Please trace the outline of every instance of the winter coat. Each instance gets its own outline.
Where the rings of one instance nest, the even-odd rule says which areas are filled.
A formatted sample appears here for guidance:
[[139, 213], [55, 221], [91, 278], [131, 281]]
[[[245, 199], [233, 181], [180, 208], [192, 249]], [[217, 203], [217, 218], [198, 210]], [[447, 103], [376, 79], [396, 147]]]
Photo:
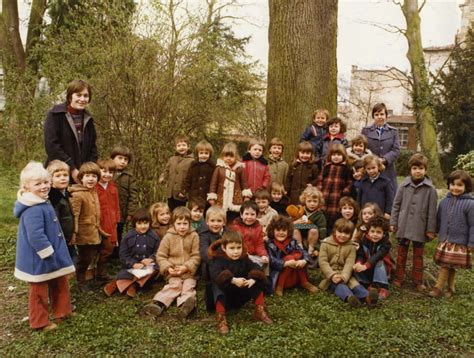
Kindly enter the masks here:
[[325, 127], [321, 127], [313, 123], [304, 131], [300, 138], [300, 142], [306, 141], [310, 142], [313, 148], [314, 154], [317, 155], [317, 150], [323, 138], [327, 132], [326, 128]]
[[268, 256], [264, 243], [264, 237], [263, 228], [261, 224], [257, 221], [252, 225], [248, 225], [244, 224], [241, 218], [237, 218], [230, 227], [231, 230], [239, 232], [242, 236], [243, 241], [246, 251], [249, 255], [264, 256]]
[[244, 196], [248, 197], [252, 197], [252, 192], [248, 189], [243, 171], [244, 166], [241, 162], [237, 162], [230, 168], [222, 159], [218, 159], [212, 178], [207, 200], [216, 200], [217, 204], [225, 210], [230, 211], [239, 212]]
[[355, 264], [356, 256], [356, 245], [350, 240], [339, 245], [331, 235], [322, 241], [319, 254], [319, 266], [324, 277], [319, 286], [322, 290], [326, 290], [332, 282], [331, 279], [335, 274], [340, 274], [343, 278], [343, 283], [347, 284], [351, 289], [359, 285], [358, 281], [352, 276], [353, 270], [353, 265]]
[[378, 242], [374, 242], [368, 239], [366, 234], [360, 241], [359, 250], [358, 248], [356, 255], [356, 262], [365, 265], [367, 269], [372, 269], [381, 259], [386, 264], [387, 268], [391, 269], [392, 265], [392, 260], [390, 255], [391, 244], [387, 234]]
[[251, 153], [247, 153], [243, 156], [244, 170], [244, 174], [245, 180], [249, 189], [251, 190], [253, 194], [259, 189], [268, 189], [270, 185], [271, 178], [268, 166], [268, 163], [265, 158], [261, 157], [257, 159], [253, 159], [250, 154]]
[[49, 195], [49, 200], [55, 211], [63, 232], [65, 240], [68, 244], [71, 241], [72, 235], [74, 232], [74, 218], [71, 206], [69, 201], [70, 195], [67, 189], [63, 192], [55, 188], [51, 188]]
[[354, 153], [352, 147], [347, 147], [349, 148], [346, 148], [347, 157], [348, 159], [347, 160], [348, 164], [352, 166], [355, 161], [360, 160], [364, 160], [367, 156], [372, 155], [372, 152], [368, 149], [366, 149], [362, 155], [357, 155], [359, 154]]
[[211, 159], [204, 162], [200, 162], [199, 160], [194, 160], [191, 164], [188, 171], [182, 187], [182, 193], [189, 199], [196, 198], [200, 198], [206, 201], [210, 186], [212, 178], [216, 165]]
[[373, 202], [377, 204], [384, 214], [390, 214], [392, 209], [394, 194], [392, 190], [392, 186], [390, 180], [381, 173], [373, 182], [367, 175], [361, 180], [357, 200], [361, 208], [362, 206], [368, 202]]
[[62, 232], [60, 224], [53, 207], [44, 199], [37, 196], [29, 192], [23, 192], [21, 189], [18, 193], [14, 208], [14, 215], [20, 220], [18, 228], [16, 251], [16, 258], [14, 276], [23, 281], [35, 283], [38, 282], [43, 282], [73, 273], [75, 269], [68, 251], [67, 245]]
[[120, 221], [120, 212], [118, 191], [116, 186], [114, 182], [109, 182], [105, 189], [99, 182], [95, 188], [99, 198], [100, 208], [100, 226], [102, 230], [106, 233], [110, 235], [109, 239], [111, 243], [115, 244], [117, 241], [117, 225]]
[[192, 154], [187, 154], [183, 156], [178, 154], [174, 154], [168, 161], [164, 171], [160, 177], [160, 179], [163, 179], [167, 181], [167, 187], [166, 192], [167, 198], [173, 198], [177, 200], [183, 200], [183, 197], [178, 196], [178, 194], [183, 194], [183, 185], [189, 168], [193, 160]]
[[97, 193], [94, 188], [90, 190], [80, 184], [75, 184], [70, 189], [71, 197], [70, 201], [74, 217], [74, 232], [76, 236], [74, 244], [79, 245], [93, 245], [100, 244], [101, 240], [99, 235], [100, 225], [100, 205]]
[[[283, 271], [285, 262], [291, 259], [295, 260], [299, 260], [304, 259], [308, 264], [311, 260], [307, 252], [299, 246], [296, 240], [292, 238], [288, 238], [284, 242], [284, 249], [283, 251], [279, 248], [275, 242], [275, 239], [269, 239], [266, 243], [266, 247], [269, 257], [270, 276], [270, 280], [272, 284], [272, 289], [274, 290], [276, 286], [280, 272]], [[306, 268], [302, 268], [302, 270], [306, 270]]]
[[298, 205], [300, 202], [299, 197], [308, 184], [315, 185], [317, 180], [319, 171], [317, 164], [311, 162], [307, 162], [303, 163], [298, 160], [296, 160], [291, 166], [289, 170], [285, 187], [286, 190], [290, 199], [290, 204]]
[[208, 251], [210, 246], [216, 241], [222, 238], [222, 235], [228, 230], [225, 225], [221, 233], [217, 233], [211, 232], [207, 224], [203, 224], [198, 232], [199, 236], [199, 249], [201, 260], [201, 274], [205, 281], [209, 281], [210, 279], [208, 267]]
[[271, 179], [271, 182], [276, 182], [283, 185], [286, 183], [286, 179], [288, 174], [289, 167], [288, 163], [281, 158], [276, 158], [276, 159], [271, 156], [268, 159], [268, 166]]
[[389, 178], [392, 184], [392, 188], [394, 193], [396, 192], [397, 186], [395, 162], [400, 154], [400, 147], [398, 129], [387, 124], [383, 125], [384, 130], [380, 138], [375, 125], [367, 126], [362, 129], [361, 133], [367, 137], [368, 141], [368, 149], [370, 149], [374, 155], [386, 159], [384, 175]]
[[325, 134], [318, 147], [316, 152], [316, 156], [318, 161], [321, 165], [326, 161], [330, 146], [334, 144], [340, 144], [344, 145], [345, 149], [349, 147], [349, 144], [343, 133], [340, 133], [331, 138], [329, 133], [328, 133], [326, 134]]
[[446, 241], [474, 248], [474, 198], [471, 194], [465, 193], [459, 196], [454, 196], [449, 192], [444, 199], [440, 203], [437, 214], [438, 226], [438, 238], [440, 242]]
[[407, 177], [401, 184], [395, 197], [391, 213], [390, 224], [397, 227], [396, 238], [403, 238], [418, 242], [426, 242], [430, 240], [425, 235], [428, 232], [436, 233], [436, 218], [437, 192], [430, 179], [426, 177], [422, 182], [417, 185], [413, 184], [411, 177]]
[[128, 217], [134, 214], [138, 207], [138, 192], [135, 181], [131, 173], [126, 169], [116, 172], [114, 180], [118, 189], [120, 212], [120, 222], [124, 223]]
[[272, 201], [270, 202], [270, 206], [275, 210], [276, 210], [279, 215], [288, 216], [286, 209], [289, 204], [289, 200], [288, 196], [284, 195], [279, 202]]
[[159, 266], [161, 274], [168, 280], [171, 276], [169, 276], [168, 269], [182, 264], [188, 268], [188, 272], [180, 276], [181, 279], [193, 278], [200, 263], [199, 244], [199, 235], [193, 230], [189, 231], [184, 237], [177, 234], [174, 228], [170, 228], [161, 241], [158, 251], [156, 255], [156, 260]]
[[117, 276], [118, 279], [133, 279], [134, 276], [127, 271], [132, 268], [134, 264], [139, 263], [144, 259], [149, 258], [155, 261], [157, 252], [160, 242], [159, 238], [151, 228], [146, 233], [142, 234], [137, 233], [135, 229], [131, 229], [121, 241], [119, 255], [122, 267]]
[[89, 161], [97, 162], [98, 156], [96, 142], [96, 132], [93, 119], [89, 112], [84, 109], [84, 125], [82, 146], [79, 143], [72, 115], [67, 112], [67, 104], [63, 103], [54, 106], [48, 113], [44, 125], [44, 134], [45, 148], [47, 155], [46, 165], [53, 160], [58, 159], [68, 164], [71, 169], [79, 169], [82, 164]]

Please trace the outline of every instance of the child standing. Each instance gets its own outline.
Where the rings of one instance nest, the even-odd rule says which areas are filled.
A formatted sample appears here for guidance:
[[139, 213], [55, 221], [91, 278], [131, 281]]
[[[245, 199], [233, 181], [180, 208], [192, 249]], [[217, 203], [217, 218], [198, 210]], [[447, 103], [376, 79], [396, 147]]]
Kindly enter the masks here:
[[472, 269], [472, 252], [474, 249], [474, 199], [471, 193], [473, 188], [471, 176], [466, 172], [461, 170], [455, 170], [448, 176], [448, 184], [449, 192], [445, 198], [440, 203], [437, 215], [439, 231], [438, 229], [439, 244], [436, 249], [434, 259], [435, 263], [441, 267], [438, 276], [436, 284], [430, 294], [431, 297], [440, 297], [443, 292], [443, 288], [446, 282], [448, 286], [445, 296], [449, 298], [455, 293], [455, 277], [456, 269]]
[[113, 148], [110, 157], [115, 162], [116, 170], [114, 180], [118, 189], [120, 212], [120, 221], [117, 225], [117, 237], [119, 244], [122, 238], [124, 226], [131, 220], [134, 213], [138, 206], [138, 197], [136, 184], [134, 178], [128, 168], [128, 166], [132, 160], [132, 153], [128, 147], [122, 145], [118, 145]]
[[368, 155], [372, 155], [372, 152], [368, 148], [368, 141], [365, 135], [360, 134], [354, 137], [351, 141], [351, 145], [348, 149], [347, 147], [348, 164], [351, 165], [358, 160], [364, 160]]
[[335, 293], [339, 298], [353, 307], [360, 307], [363, 301], [370, 306], [375, 305], [378, 300], [378, 293], [376, 289], [370, 289], [368, 292], [352, 275], [356, 257], [356, 250], [355, 245], [351, 240], [354, 229], [354, 223], [342, 218], [336, 221], [334, 225], [334, 233], [322, 241], [319, 259], [319, 265], [324, 278], [318, 287], [323, 290], [329, 290]]
[[191, 215], [189, 209], [182, 207], [178, 207], [173, 211], [172, 220], [173, 227], [169, 229], [167, 233], [161, 241], [157, 254], [157, 263], [160, 269], [160, 274], [164, 275], [168, 283], [154, 296], [153, 302], [144, 307], [143, 313], [154, 316], [158, 316], [162, 314], [165, 308], [168, 308], [176, 298], [179, 309], [179, 314], [182, 318], [186, 318], [196, 308], [196, 293], [195, 289], [196, 283], [195, 274], [200, 262], [199, 249], [199, 238], [197, 233], [191, 227]]
[[370, 286], [378, 289], [379, 299], [387, 299], [389, 295], [388, 286], [388, 282], [392, 268], [392, 260], [390, 256], [391, 245], [388, 234], [389, 228], [389, 224], [387, 220], [379, 215], [371, 219], [368, 224], [368, 232], [361, 240], [360, 245], [357, 251], [356, 262], [353, 267], [356, 279], [366, 287]]
[[259, 189], [255, 194], [254, 198], [258, 208], [257, 220], [262, 226], [266, 238], [267, 228], [268, 226], [273, 219], [278, 216], [277, 211], [270, 207], [270, 198], [271, 200], [270, 194], [267, 190], [263, 189]]
[[393, 285], [400, 288], [405, 277], [406, 264], [410, 242], [412, 242], [413, 248], [413, 262], [412, 279], [418, 291], [423, 292], [426, 288], [423, 282], [423, 260], [424, 246], [425, 242], [434, 239], [436, 230], [436, 216], [437, 192], [430, 179], [426, 176], [427, 172], [428, 160], [423, 154], [415, 153], [409, 160], [410, 173], [411, 175], [404, 180], [399, 187], [394, 201], [390, 219], [391, 231], [396, 233], [399, 244], [396, 265], [395, 278]]
[[352, 239], [357, 245], [364, 235], [367, 233], [369, 220], [376, 216], [381, 216], [383, 215], [380, 209], [376, 203], [369, 203], [364, 204], [360, 212], [357, 225], [353, 235]]
[[314, 156], [312, 146], [310, 143], [305, 141], [298, 144], [298, 146], [295, 155], [295, 159], [289, 170], [285, 187], [288, 193], [290, 201], [290, 204], [296, 205], [300, 204], [299, 198], [304, 189], [309, 185], [315, 185], [317, 180], [319, 171], [317, 166], [314, 162]]
[[212, 146], [209, 142], [202, 140], [195, 146], [195, 155], [197, 159], [193, 160], [190, 166], [183, 184], [182, 194], [189, 200], [198, 198], [206, 202], [213, 173], [216, 165], [212, 159], [213, 153], [214, 151]]
[[191, 223], [192, 228], [196, 230], [197, 231], [199, 231], [200, 227], [204, 224], [204, 218], [203, 218], [206, 205], [206, 201], [199, 197], [195, 197], [191, 199], [190, 199], [188, 203], [188, 208], [190, 209], [192, 222]]
[[271, 139], [269, 146], [269, 154], [268, 163], [269, 171], [272, 183], [276, 182], [282, 185], [286, 182], [286, 178], [288, 173], [289, 167], [288, 163], [282, 158], [283, 148], [284, 150], [284, 145], [280, 138], [275, 137]]
[[336, 219], [338, 214], [337, 210], [339, 201], [342, 196], [350, 195], [352, 182], [352, 175], [351, 171], [347, 165], [347, 157], [345, 149], [342, 144], [333, 144], [330, 148], [328, 154], [328, 160], [324, 165], [317, 182], [317, 187], [323, 194], [325, 205], [324, 211], [326, 216], [328, 233], [331, 233], [332, 227]]
[[309, 282], [306, 267], [311, 260], [306, 251], [292, 238], [293, 226], [291, 220], [282, 216], [279, 216], [271, 222], [268, 228], [268, 240], [266, 244], [270, 259], [270, 277], [272, 285], [272, 289], [277, 296], [283, 296], [283, 289], [291, 288], [299, 286], [307, 290], [311, 293], [317, 293], [317, 287], [313, 285]]
[[[117, 275], [117, 279], [110, 282], [104, 286], [104, 291], [106, 295], [110, 297], [117, 289], [121, 293], [126, 292], [127, 296], [132, 298], [136, 296], [136, 289], [142, 287], [158, 273], [158, 268], [155, 263], [155, 255], [159, 247], [160, 239], [151, 227], [151, 218], [147, 209], [142, 208], [135, 211], [132, 221], [133, 228], [126, 235], [120, 245], [120, 260], [122, 264], [122, 268]], [[145, 269], [151, 271], [144, 276], [138, 277], [129, 272], [130, 268], [138, 270]]]
[[254, 193], [261, 188], [265, 189], [269, 188], [271, 179], [267, 160], [263, 157], [264, 147], [264, 141], [253, 138], [249, 141], [248, 148], [248, 152], [243, 156], [244, 170], [244, 177], [249, 189]]
[[377, 204], [382, 211], [386, 219], [390, 219], [394, 194], [392, 188], [391, 181], [383, 175], [384, 166], [378, 158], [372, 155], [367, 155], [364, 160], [364, 168], [366, 175], [361, 181], [358, 194], [358, 201], [360, 206], [362, 206], [368, 202], [373, 202]]
[[289, 203], [289, 198], [285, 195], [285, 191], [283, 185], [277, 182], [272, 182], [271, 187], [271, 193], [270, 191], [271, 199], [270, 206], [280, 215], [282, 215], [287, 216], [286, 209]]
[[263, 292], [266, 282], [266, 277], [259, 267], [248, 258], [240, 234], [236, 232], [229, 231], [224, 234], [222, 239], [213, 243], [209, 249], [209, 255], [210, 275], [212, 282], [212, 302], [215, 306], [219, 334], [227, 334], [229, 330], [225, 314], [228, 309], [241, 307], [248, 301], [253, 300], [255, 304], [254, 319], [269, 325], [273, 323], [264, 309], [264, 296]]
[[169, 207], [171, 211], [180, 206], [186, 206], [186, 197], [183, 192], [183, 184], [191, 164], [193, 161], [193, 157], [190, 151], [189, 139], [185, 136], [179, 136], [175, 138], [175, 154], [171, 156], [166, 165], [164, 172], [160, 175], [159, 182], [160, 184], [166, 181], [167, 185], [166, 193]]
[[336, 144], [342, 144], [347, 149], [349, 145], [344, 133], [345, 133], [347, 128], [345, 123], [339, 117], [334, 117], [327, 121], [326, 124], [327, 132], [324, 136], [317, 149], [316, 154], [318, 163], [323, 166], [326, 161], [330, 147]]
[[365, 175], [364, 163], [363, 160], [356, 160], [352, 165], [351, 167], [352, 171], [352, 179], [353, 177], [351, 192], [350, 196], [355, 200], [358, 200], [358, 197], [361, 185], [361, 181]]
[[300, 142], [307, 141], [311, 143], [313, 150], [313, 152], [316, 156], [317, 149], [324, 136], [327, 132], [326, 127], [326, 123], [329, 119], [330, 115], [328, 109], [316, 109], [313, 115], [313, 121], [311, 125], [307, 128], [301, 136]]
[[158, 202], [151, 205], [150, 209], [151, 223], [152, 228], [161, 240], [168, 230], [170, 226], [171, 212], [167, 204], [162, 202]]
[[48, 331], [54, 329], [58, 326], [49, 320], [48, 306], [50, 301], [55, 320], [61, 320], [70, 315], [72, 311], [67, 275], [75, 271], [71, 258], [53, 207], [47, 201], [50, 188], [50, 175], [39, 162], [30, 162], [22, 171], [20, 175], [20, 187], [15, 204], [14, 211], [15, 216], [20, 219], [17, 238], [15, 270], [14, 274], [16, 278], [29, 283], [29, 293], [28, 300], [30, 328]]

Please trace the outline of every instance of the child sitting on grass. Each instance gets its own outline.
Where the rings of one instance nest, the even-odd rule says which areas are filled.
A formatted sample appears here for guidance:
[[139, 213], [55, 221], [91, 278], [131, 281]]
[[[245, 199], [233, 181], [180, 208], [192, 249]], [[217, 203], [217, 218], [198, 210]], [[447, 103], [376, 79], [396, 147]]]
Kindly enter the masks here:
[[257, 221], [262, 225], [265, 236], [266, 237], [267, 228], [273, 218], [277, 217], [278, 215], [277, 211], [270, 207], [270, 198], [271, 200], [270, 193], [265, 189], [260, 189], [255, 192], [254, 198], [256, 205], [257, 203], [258, 208]]
[[286, 195], [283, 184], [276, 182], [272, 182], [270, 191], [271, 199], [270, 206], [280, 215], [287, 216], [286, 209], [289, 204], [289, 199]]
[[213, 302], [215, 306], [219, 334], [227, 334], [229, 330], [226, 318], [226, 310], [233, 308], [240, 308], [248, 301], [253, 300], [255, 304], [255, 309], [253, 318], [266, 324], [271, 324], [273, 323], [264, 309], [264, 295], [263, 293], [266, 282], [266, 278], [260, 267], [249, 259], [246, 253], [240, 233], [229, 231], [224, 234], [222, 239], [215, 242], [209, 247], [209, 267], [212, 284]]
[[171, 212], [167, 204], [163, 202], [158, 202], [151, 205], [150, 208], [151, 224], [152, 228], [161, 240], [168, 230], [170, 226]]
[[191, 223], [192, 228], [198, 231], [204, 223], [204, 219], [203, 217], [206, 206], [206, 201], [203, 199], [199, 197], [193, 197], [195, 198], [191, 198], [188, 202], [188, 208], [190, 209], [192, 222]]
[[48, 308], [50, 303], [56, 321], [64, 319], [72, 313], [68, 280], [67, 275], [75, 271], [55, 211], [48, 201], [51, 176], [39, 162], [30, 162], [22, 171], [20, 175], [20, 187], [14, 209], [14, 215], [20, 219], [17, 238], [15, 270], [14, 274], [16, 278], [29, 283], [28, 307], [30, 312], [28, 317], [31, 328], [49, 331], [57, 328], [57, 324], [50, 322]]

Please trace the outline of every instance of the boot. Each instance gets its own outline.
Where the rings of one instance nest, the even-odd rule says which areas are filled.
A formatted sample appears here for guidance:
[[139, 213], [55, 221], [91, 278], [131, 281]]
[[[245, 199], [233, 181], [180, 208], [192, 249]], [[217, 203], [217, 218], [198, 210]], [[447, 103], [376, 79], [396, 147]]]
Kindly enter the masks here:
[[154, 301], [153, 303], [150, 303], [144, 306], [140, 313], [141, 313], [142, 316], [156, 317], [160, 316], [163, 312], [164, 310], [164, 306], [158, 302]]
[[98, 263], [98, 265], [96, 269], [96, 273], [95, 278], [97, 282], [107, 282], [113, 279], [112, 278], [107, 274], [106, 267], [106, 266], [107, 265]]
[[302, 286], [305, 289], [311, 294], [314, 294], [318, 292], [318, 288], [314, 285], [309, 282], [308, 282]]
[[283, 296], [283, 287], [279, 286], [278, 285], [275, 289], [275, 295], [280, 297]]
[[103, 289], [104, 293], [110, 298], [117, 289], [117, 284], [115, 280], [113, 280], [105, 285]]
[[225, 313], [216, 313], [217, 325], [218, 332], [223, 335], [227, 334], [229, 332], [229, 328], [227, 323]]
[[136, 288], [135, 284], [133, 284], [129, 286], [126, 292], [127, 296], [131, 298], [134, 298], [136, 295]]
[[370, 288], [369, 291], [368, 295], [365, 300], [368, 306], [374, 306], [377, 304], [379, 296], [378, 292], [376, 288]]
[[347, 298], [347, 302], [351, 307], [356, 308], [360, 307], [362, 305], [359, 299], [353, 295], [352, 295]]
[[440, 289], [436, 287], [434, 287], [428, 294], [430, 297], [435, 298], [440, 298], [442, 295], [443, 294], [441, 289]]
[[195, 297], [189, 297], [179, 308], [179, 314], [181, 318], [185, 318], [189, 316], [189, 315], [196, 307], [196, 301]]
[[273, 322], [268, 315], [265, 310], [263, 305], [257, 305], [256, 304], [254, 313], [253, 317], [255, 321], [256, 320], [263, 322], [265, 324], [269, 325], [273, 324]]

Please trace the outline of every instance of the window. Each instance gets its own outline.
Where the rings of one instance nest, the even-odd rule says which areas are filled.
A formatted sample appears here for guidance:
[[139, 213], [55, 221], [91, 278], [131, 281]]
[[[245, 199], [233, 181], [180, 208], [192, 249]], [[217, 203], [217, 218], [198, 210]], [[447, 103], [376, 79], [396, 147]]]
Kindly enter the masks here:
[[408, 146], [408, 128], [404, 127], [398, 127], [399, 134], [400, 146], [401, 148], [406, 149]]

